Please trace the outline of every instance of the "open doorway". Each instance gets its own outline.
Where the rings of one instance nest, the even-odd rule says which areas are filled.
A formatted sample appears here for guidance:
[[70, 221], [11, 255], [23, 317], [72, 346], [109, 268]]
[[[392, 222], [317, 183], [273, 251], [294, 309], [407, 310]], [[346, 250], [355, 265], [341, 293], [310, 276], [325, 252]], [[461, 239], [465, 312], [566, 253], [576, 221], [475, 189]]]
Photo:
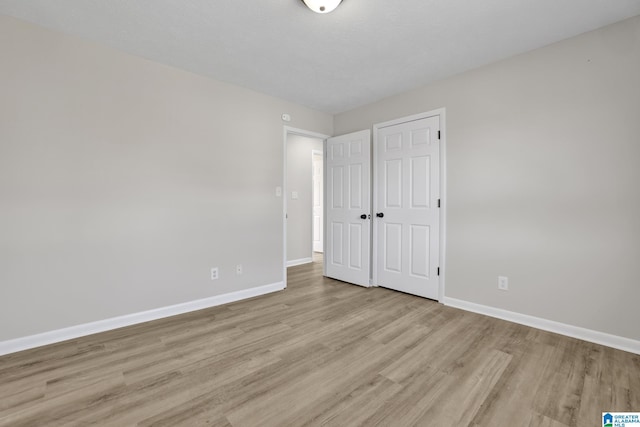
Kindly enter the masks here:
[[312, 230], [313, 234], [312, 245], [313, 254], [322, 254], [324, 251], [324, 235], [323, 231], [324, 217], [324, 158], [322, 150], [312, 150]]
[[324, 161], [324, 141], [328, 136], [302, 130], [285, 127], [285, 144], [284, 151], [285, 157], [283, 203], [285, 216], [284, 231], [284, 274], [286, 278], [286, 268], [313, 262], [315, 252], [317, 259], [324, 249]]

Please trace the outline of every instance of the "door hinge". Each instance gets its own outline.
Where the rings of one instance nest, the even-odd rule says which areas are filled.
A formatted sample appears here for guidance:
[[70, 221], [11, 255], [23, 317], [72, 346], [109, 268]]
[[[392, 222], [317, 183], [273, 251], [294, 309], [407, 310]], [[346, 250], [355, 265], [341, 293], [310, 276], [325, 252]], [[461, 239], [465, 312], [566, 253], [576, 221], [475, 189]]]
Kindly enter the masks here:
[[438, 130], [438, 140], [442, 139], [441, 138], [441, 132], [442, 131]]
[[437, 275], [440, 276], [440, 267], [438, 267], [437, 270]]
[[437, 207], [440, 208], [441, 206], [441, 199], [438, 199]]

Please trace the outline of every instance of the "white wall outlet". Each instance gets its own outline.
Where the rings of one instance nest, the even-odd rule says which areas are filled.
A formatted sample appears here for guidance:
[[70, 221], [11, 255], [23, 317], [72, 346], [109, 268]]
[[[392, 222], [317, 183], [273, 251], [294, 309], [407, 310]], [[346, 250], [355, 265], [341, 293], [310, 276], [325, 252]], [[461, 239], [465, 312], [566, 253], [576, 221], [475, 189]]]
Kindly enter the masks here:
[[299, 193], [296, 191], [292, 191], [291, 196], [291, 198], [295, 200], [299, 198]]
[[505, 291], [509, 291], [508, 277], [504, 276], [498, 276], [498, 289]]
[[281, 197], [282, 195], [282, 187], [278, 186], [277, 188], [276, 186], [275, 193], [276, 197]]
[[219, 277], [219, 272], [218, 267], [213, 267], [215, 268], [211, 268], [211, 280], [217, 280]]
[[241, 275], [243, 271], [242, 264], [238, 264], [236, 267], [236, 273], [237, 275]]

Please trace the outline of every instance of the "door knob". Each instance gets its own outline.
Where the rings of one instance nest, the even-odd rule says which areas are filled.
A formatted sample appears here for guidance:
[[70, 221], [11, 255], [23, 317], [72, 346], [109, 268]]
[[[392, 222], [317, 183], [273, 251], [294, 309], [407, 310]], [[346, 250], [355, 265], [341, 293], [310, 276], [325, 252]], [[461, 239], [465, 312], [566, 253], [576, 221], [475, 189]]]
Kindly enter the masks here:
[[366, 214], [362, 214], [361, 216], [360, 214], [360, 218], [364, 220], [365, 218], [366, 220], [367, 216]]
[[378, 218], [382, 218], [384, 217], [384, 213], [380, 212], [381, 213], [376, 213], [376, 215]]

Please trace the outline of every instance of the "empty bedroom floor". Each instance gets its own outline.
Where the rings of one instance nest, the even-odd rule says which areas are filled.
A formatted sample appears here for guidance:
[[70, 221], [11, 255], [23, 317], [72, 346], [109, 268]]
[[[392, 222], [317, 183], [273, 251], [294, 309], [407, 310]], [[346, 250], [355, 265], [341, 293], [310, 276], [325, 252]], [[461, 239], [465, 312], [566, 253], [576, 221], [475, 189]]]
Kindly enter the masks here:
[[0, 426], [82, 426], [87, 425], [140, 426], [301, 426], [305, 425], [366, 426], [600, 426], [601, 411], [640, 411], [640, 356], [444, 306], [428, 300], [380, 288], [367, 289], [321, 277], [322, 265], [317, 262], [289, 269], [287, 291], [0, 357]]

